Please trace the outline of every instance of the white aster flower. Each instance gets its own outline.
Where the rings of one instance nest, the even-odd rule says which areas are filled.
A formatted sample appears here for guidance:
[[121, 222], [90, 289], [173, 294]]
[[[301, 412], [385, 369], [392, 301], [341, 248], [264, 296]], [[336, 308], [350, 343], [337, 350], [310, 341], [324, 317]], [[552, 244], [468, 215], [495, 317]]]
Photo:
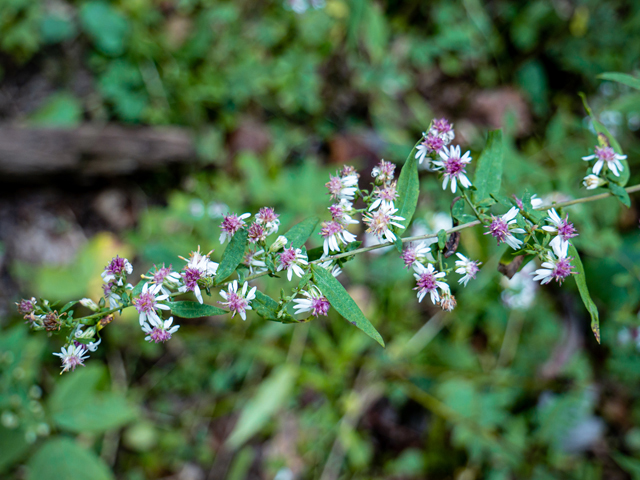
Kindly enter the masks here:
[[367, 232], [376, 236], [380, 239], [385, 238], [390, 242], [394, 242], [396, 240], [396, 236], [390, 229], [394, 226], [401, 229], [405, 228], [400, 222], [406, 220], [402, 217], [394, 215], [399, 209], [391, 208], [387, 205], [382, 204], [379, 209], [374, 212], [366, 212], [363, 216], [363, 222], [368, 225]]
[[472, 161], [469, 150], [461, 156], [460, 146], [452, 146], [447, 149], [446, 147], [442, 148], [439, 153], [441, 160], [436, 160], [432, 162], [435, 168], [442, 171], [444, 177], [442, 187], [446, 190], [448, 182], [451, 181], [451, 192], [456, 193], [458, 181], [463, 188], [468, 188], [473, 185], [466, 175], [466, 165]]
[[599, 175], [604, 165], [606, 165], [615, 176], [619, 176], [623, 169], [624, 168], [620, 160], [625, 160], [628, 156], [618, 154], [610, 147], [604, 147], [596, 146], [594, 154], [583, 157], [581, 158], [586, 161], [597, 160], [592, 169], [594, 174]]
[[430, 262], [426, 268], [423, 264], [416, 263], [413, 267], [415, 272], [414, 276], [417, 282], [417, 286], [413, 289], [418, 291], [417, 296], [420, 303], [426, 294], [429, 294], [432, 302], [435, 306], [440, 300], [440, 296], [438, 292], [438, 287], [444, 292], [450, 292], [448, 284], [440, 280], [447, 275], [443, 272], [438, 272]]
[[548, 211], [549, 215], [547, 221], [552, 225], [541, 226], [543, 230], [556, 235], [550, 242], [550, 247], [556, 245], [562, 248], [566, 242], [567, 244], [571, 238], [578, 236], [572, 223], [568, 221], [568, 214], [563, 220], [558, 214], [554, 208]]
[[516, 217], [519, 211], [518, 207], [514, 206], [505, 214], [497, 217], [492, 215], [492, 223], [488, 226], [485, 227], [490, 229], [485, 235], [489, 234], [496, 238], [499, 246], [503, 242], [507, 243], [512, 248], [515, 250], [519, 249], [523, 243], [522, 241], [514, 237], [512, 233], [526, 233], [524, 229], [517, 227], [517, 222]]
[[180, 325], [173, 325], [173, 316], [168, 319], [163, 321], [162, 319], [149, 319], [149, 323], [146, 322], [141, 325], [144, 333], [148, 335], [145, 336], [145, 341], [158, 343], [161, 342], [165, 342], [171, 339], [172, 335], [180, 328]]
[[159, 320], [159, 316], [157, 310], [170, 310], [170, 307], [159, 302], [167, 301], [169, 297], [166, 295], [156, 295], [153, 288], [149, 288], [149, 283], [145, 283], [139, 296], [133, 299], [132, 302], [139, 314], [139, 322], [142, 326], [146, 321], [155, 319]]
[[62, 369], [61, 374], [70, 370], [74, 371], [77, 366], [84, 366], [84, 362], [90, 355], [86, 355], [87, 351], [84, 345], [80, 344], [77, 345], [71, 344], [66, 348], [62, 346], [61, 353], [53, 353], [53, 355], [60, 357], [62, 362]]
[[307, 268], [308, 264], [308, 259], [306, 254], [302, 253], [301, 249], [291, 247], [286, 249], [281, 253], [279, 255], [279, 259], [277, 271], [287, 270], [287, 277], [290, 282], [294, 272], [298, 277], [302, 277], [305, 273], [304, 268]]
[[221, 290], [220, 295], [227, 301], [218, 303], [226, 307], [230, 310], [232, 318], [233, 318], [237, 312], [243, 320], [246, 320], [246, 311], [253, 309], [250, 305], [251, 300], [255, 299], [256, 286], [255, 286], [248, 290], [248, 283], [245, 281], [241, 291], [238, 291], [238, 283], [236, 279], [233, 282], [229, 284], [228, 291]]
[[320, 233], [324, 240], [323, 245], [323, 249], [324, 255], [328, 255], [330, 251], [340, 251], [340, 245], [350, 243], [356, 240], [356, 236], [347, 231], [344, 225], [335, 221], [330, 221], [328, 222], [323, 222]]
[[464, 276], [459, 279], [459, 283], [464, 285], [466, 287], [470, 279], [475, 279], [476, 274], [479, 270], [479, 266], [483, 262], [473, 261], [468, 258], [460, 253], [455, 253], [459, 259], [455, 261], [455, 265], [458, 267], [455, 271], [459, 274]]
[[313, 316], [317, 317], [321, 315], [325, 317], [328, 313], [330, 305], [326, 297], [324, 297], [319, 289], [314, 285], [307, 291], [303, 291], [300, 293], [306, 298], [297, 298], [292, 300], [295, 304], [293, 308], [296, 314], [311, 312]]

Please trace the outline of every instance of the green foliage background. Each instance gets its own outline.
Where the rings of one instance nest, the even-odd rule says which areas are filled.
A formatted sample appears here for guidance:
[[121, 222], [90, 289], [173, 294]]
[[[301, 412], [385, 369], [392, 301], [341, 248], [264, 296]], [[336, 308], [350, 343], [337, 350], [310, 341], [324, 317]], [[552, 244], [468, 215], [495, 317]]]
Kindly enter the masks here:
[[[393, 251], [383, 255], [364, 255], [349, 263], [341, 280], [386, 341], [386, 350], [337, 316], [299, 326], [221, 317], [183, 321], [179, 333], [165, 346], [145, 344], [135, 318], [123, 316], [107, 328], [105, 340], [86, 368], [58, 379], [57, 340], [27, 333], [19, 318], [0, 332], [0, 468], [4, 478], [144, 479], [183, 475], [189, 467], [209, 478], [392, 478], [585, 479], [640, 478], [640, 352], [636, 346], [640, 297], [640, 248], [635, 201], [629, 211], [612, 199], [568, 209], [580, 233], [575, 242], [583, 257], [589, 286], [602, 315], [602, 346], [595, 343], [574, 282], [539, 289], [529, 308], [507, 308], [497, 266], [502, 251], [478, 231], [464, 231], [462, 250], [485, 264], [478, 280], [455, 292], [460, 306], [447, 316], [414, 299], [413, 280]], [[281, 213], [283, 230], [313, 213], [326, 219], [325, 177], [341, 165], [333, 165], [335, 139], [364, 144], [386, 160], [402, 162], [433, 115], [452, 117], [476, 159], [490, 126], [473, 117], [472, 99], [483, 91], [511, 85], [523, 93], [531, 111], [531, 126], [520, 132], [517, 114], [505, 112], [503, 192], [521, 196], [526, 187], [540, 195], [583, 196], [581, 159], [596, 142], [577, 93], [585, 90], [596, 114], [614, 134], [629, 157], [632, 185], [639, 181], [640, 94], [623, 85], [596, 80], [598, 74], [611, 71], [632, 73], [640, 67], [640, 3], [629, 1], [402, 1], [330, 0], [299, 15], [280, 2], [183, 0], [75, 1], [6, 0], [0, 3], [1, 79], [9, 85], [28, 73], [42, 75], [52, 90], [37, 109], [24, 114], [30, 124], [74, 127], [84, 121], [189, 126], [197, 139], [199, 163], [185, 173], [179, 189], [164, 190], [162, 173], [148, 195], [165, 196], [167, 205], [149, 207], [135, 229], [121, 236], [140, 273], [155, 263], [174, 263], [200, 243], [205, 251], [218, 246], [218, 201], [242, 213], [268, 204]], [[11, 266], [15, 275], [28, 281], [28, 292], [63, 300], [93, 293], [90, 280], [99, 277], [106, 236], [99, 236], [66, 268]], [[433, 175], [424, 174], [415, 224], [434, 227], [434, 212], [448, 212], [450, 199]], [[232, 135], [248, 122], [271, 140], [258, 152], [250, 145], [233, 146]], [[349, 159], [356, 167], [368, 167], [367, 154], [356, 149]], [[279, 282], [258, 282], [259, 288], [277, 297]], [[90, 75], [91, 89], [77, 88], [79, 74]]]

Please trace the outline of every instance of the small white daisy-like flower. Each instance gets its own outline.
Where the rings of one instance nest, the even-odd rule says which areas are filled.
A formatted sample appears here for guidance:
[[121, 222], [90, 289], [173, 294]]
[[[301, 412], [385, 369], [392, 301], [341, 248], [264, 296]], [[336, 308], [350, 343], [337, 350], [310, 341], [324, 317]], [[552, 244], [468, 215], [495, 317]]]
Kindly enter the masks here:
[[488, 226], [485, 227], [490, 229], [485, 235], [489, 234], [496, 238], [499, 246], [503, 242], [507, 243], [512, 248], [515, 250], [519, 249], [523, 243], [522, 241], [514, 237], [512, 233], [526, 233], [524, 229], [517, 227], [517, 222], [516, 217], [519, 211], [518, 207], [514, 206], [505, 214], [497, 217], [492, 215], [492, 223]]
[[433, 119], [430, 129], [428, 133], [435, 136], [441, 138], [444, 142], [446, 146], [454, 139], [455, 135], [454, 131], [453, 126], [449, 121], [444, 118], [438, 119]]
[[142, 330], [146, 334], [145, 341], [158, 343], [162, 342], [163, 343], [171, 339], [172, 335], [180, 328], [180, 325], [173, 325], [173, 316], [168, 319], [163, 321], [162, 319], [150, 319], [149, 323], [145, 322], [142, 326]]
[[286, 249], [281, 253], [279, 255], [279, 263], [277, 269], [277, 271], [287, 270], [287, 277], [290, 282], [294, 272], [298, 277], [302, 277], [305, 273], [304, 269], [308, 264], [308, 259], [306, 254], [302, 253], [301, 249], [291, 247]]
[[101, 275], [105, 283], [115, 281], [118, 286], [122, 286], [124, 281], [124, 277], [132, 273], [133, 272], [133, 268], [131, 264], [127, 259], [116, 256], [111, 261], [105, 268]]
[[541, 284], [545, 284], [554, 279], [560, 284], [570, 275], [578, 274], [574, 269], [575, 268], [571, 263], [572, 257], [567, 257], [569, 243], [564, 243], [560, 245], [556, 244], [552, 245], [553, 253], [549, 252], [547, 257], [547, 261], [542, 263], [543, 268], [539, 269], [532, 273], [534, 281], [540, 281]]
[[339, 202], [329, 207], [328, 208], [332, 216], [333, 221], [337, 222], [345, 226], [352, 224], [358, 224], [360, 221], [353, 219], [354, 210], [351, 202], [343, 199]]
[[582, 183], [586, 188], [588, 190], [596, 189], [597, 188], [606, 184], [606, 181], [602, 179], [596, 175], [592, 174], [588, 174], [590, 175], [585, 176]]
[[428, 292], [430, 296], [431, 300], [434, 305], [438, 304], [440, 297], [438, 290], [439, 287], [443, 292], [449, 292], [450, 290], [448, 284], [440, 280], [447, 275], [443, 272], [438, 272], [430, 262], [427, 267], [417, 262], [413, 267], [415, 272], [414, 275], [418, 285], [413, 289], [418, 291], [417, 296], [420, 303]]
[[115, 292], [117, 286], [115, 281], [111, 281], [102, 285], [103, 290], [105, 299], [107, 300], [111, 309], [117, 308], [120, 306], [122, 299], [120, 295]]
[[277, 232], [280, 224], [279, 215], [275, 213], [274, 209], [267, 207], [262, 207], [259, 211], [255, 216], [255, 221], [264, 227], [266, 231], [267, 236]]
[[394, 202], [399, 195], [396, 189], [397, 185], [397, 182], [393, 182], [381, 188], [377, 186], [373, 193], [373, 194], [376, 199], [367, 210], [372, 211], [382, 205], [387, 209], [394, 209]]
[[165, 295], [169, 295], [171, 292], [169, 288], [175, 289], [179, 288], [181, 281], [181, 277], [178, 272], [172, 271], [171, 266], [167, 267], [163, 265], [161, 268], [155, 267], [157, 269], [153, 274], [152, 280], [151, 282], [154, 295], [161, 292]]
[[248, 249], [244, 256], [243, 263], [249, 267], [250, 274], [259, 273], [266, 271], [266, 264], [264, 260], [264, 256], [265, 252], [263, 249], [256, 250]]
[[431, 248], [424, 242], [417, 243], [410, 243], [403, 251], [401, 256], [405, 264], [406, 269], [412, 266], [416, 263], [423, 263], [426, 261], [435, 261], [431, 253]]
[[[422, 164], [425, 159], [432, 153], [438, 154], [446, 145], [443, 139], [436, 134], [428, 133], [423, 133], [424, 140], [417, 146], [415, 158], [418, 160], [419, 164]], [[431, 164], [426, 167], [431, 168]]]
[[244, 220], [250, 217], [252, 215], [249, 213], [245, 213], [241, 215], [229, 214], [224, 217], [220, 227], [222, 231], [219, 240], [222, 245], [226, 240], [230, 240], [234, 235], [238, 231], [246, 225]]
[[544, 201], [542, 199], [538, 198], [536, 194], [535, 194], [531, 196], [530, 202], [533, 209], [536, 209], [540, 207], [544, 204]]
[[220, 295], [226, 300], [225, 302], [219, 301], [218, 303], [226, 307], [230, 310], [232, 318], [234, 317], [237, 312], [243, 320], [246, 320], [246, 311], [253, 308], [250, 306], [251, 300], [255, 299], [256, 286], [255, 286], [248, 290], [248, 282], [245, 281], [241, 291], [238, 290], [238, 283], [236, 279], [233, 282], [229, 284], [228, 291], [221, 290]]
[[402, 217], [393, 215], [399, 210], [382, 204], [379, 209], [374, 212], [366, 212], [363, 216], [363, 222], [368, 225], [368, 229], [366, 231], [376, 236], [380, 239], [385, 238], [390, 242], [394, 242], [396, 239], [396, 235], [391, 231], [391, 227], [395, 226], [402, 229], [406, 228], [398, 222], [406, 220]]
[[464, 276], [458, 282], [466, 287], [470, 279], [475, 279], [476, 274], [479, 270], [479, 265], [483, 264], [480, 262], [471, 260], [465, 256], [460, 253], [455, 253], [459, 259], [455, 261], [455, 266], [458, 267], [455, 271], [459, 274]]
[[541, 226], [543, 230], [556, 235], [550, 242], [550, 246], [558, 245], [563, 247], [565, 243], [568, 243], [571, 238], [578, 236], [572, 223], [568, 221], [568, 214], [563, 220], [558, 214], [554, 208], [548, 211], [549, 216], [546, 220], [553, 225]]
[[322, 222], [321, 231], [318, 233], [324, 238], [323, 247], [323, 251], [325, 255], [329, 255], [329, 251], [339, 251], [341, 244], [347, 244], [356, 240], [356, 236], [347, 231], [344, 225], [336, 221]]
[[391, 181], [394, 177], [394, 173], [396, 166], [395, 164], [382, 160], [377, 166], [372, 169], [372, 175], [375, 179], [377, 184], [384, 184]]
[[342, 176], [338, 175], [334, 176], [330, 176], [330, 181], [325, 184], [326, 188], [327, 188], [332, 199], [344, 199], [350, 201], [354, 200], [356, 191], [358, 190], [358, 177], [356, 173], [351, 173]]
[[592, 169], [595, 175], [599, 175], [604, 165], [616, 176], [619, 176], [623, 169], [623, 166], [620, 160], [625, 160], [628, 156], [618, 154], [610, 147], [604, 147], [596, 146], [594, 150], [594, 154], [583, 157], [581, 158], [586, 161], [597, 160]]
[[198, 246], [198, 251], [192, 251], [188, 260], [183, 257], [179, 257], [188, 262], [185, 268], [195, 269], [200, 272], [205, 276], [213, 276], [216, 274], [218, 267], [218, 263], [211, 261], [209, 257], [213, 251], [212, 249], [208, 254], [204, 255], [200, 252], [200, 246]]
[[443, 148], [439, 153], [441, 160], [437, 160], [433, 161], [434, 168], [443, 172], [443, 189], [447, 189], [447, 185], [451, 180], [451, 192], [456, 193], [458, 181], [463, 188], [468, 188], [473, 185], [466, 175], [466, 165], [472, 161], [469, 150], [461, 156], [460, 146], [452, 146], [448, 148]]
[[145, 283], [139, 296], [133, 299], [132, 302], [139, 314], [139, 322], [141, 326], [147, 321], [153, 319], [160, 319], [157, 310], [170, 310], [169, 306], [159, 303], [160, 302], [168, 300], [168, 295], [155, 295], [153, 287], [149, 289], [149, 283]]
[[330, 307], [330, 304], [326, 297], [324, 297], [319, 289], [314, 285], [307, 291], [301, 291], [302, 295], [307, 298], [297, 298], [292, 300], [295, 304], [293, 308], [296, 314], [299, 314], [309, 312], [315, 317], [327, 315]]
[[53, 353], [53, 355], [60, 357], [62, 362], [62, 369], [61, 374], [70, 370], [74, 371], [77, 366], [84, 366], [84, 360], [90, 357], [87, 354], [87, 350], [84, 345], [77, 343], [79, 344], [71, 344], [67, 347], [62, 347], [61, 352], [59, 353]]

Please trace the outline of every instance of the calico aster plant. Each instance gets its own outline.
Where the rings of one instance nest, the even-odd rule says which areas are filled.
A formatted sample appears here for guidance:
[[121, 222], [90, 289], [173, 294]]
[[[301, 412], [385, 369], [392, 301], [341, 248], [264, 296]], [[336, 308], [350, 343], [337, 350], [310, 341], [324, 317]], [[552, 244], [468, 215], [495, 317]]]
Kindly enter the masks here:
[[[227, 213], [220, 224], [219, 244], [228, 243], [218, 264], [197, 247], [178, 267], [159, 265], [144, 274], [136, 285], [128, 281], [134, 270], [130, 261], [116, 255], [102, 273], [104, 295], [96, 302], [90, 298], [72, 301], [58, 311], [50, 300], [24, 299], [16, 307], [32, 328], [66, 336], [61, 352], [62, 372], [72, 371], [85, 362], [101, 342], [101, 333], [123, 309], [134, 308], [138, 311], [142, 337], [148, 342], [165, 343], [180, 330], [173, 317], [191, 318], [226, 314], [246, 320], [248, 314], [283, 323], [302, 323], [328, 314], [331, 308], [384, 346], [382, 338], [338, 280], [342, 265], [358, 254], [393, 245], [406, 268], [413, 272], [417, 301], [427, 300], [447, 313], [457, 307], [454, 290], [466, 287], [479, 273], [482, 263], [465, 255], [459, 245], [459, 230], [482, 225], [498, 245], [507, 244], [498, 270], [510, 278], [532, 259], [541, 266], [526, 273], [542, 285], [574, 279], [592, 319], [592, 329], [599, 342], [599, 314], [589, 295], [580, 258], [572, 242], [579, 234], [563, 208], [613, 195], [629, 206], [628, 193], [640, 190], [640, 185], [624, 189], [629, 173], [625, 155], [608, 131], [593, 118], [598, 143], [594, 153], [581, 159], [593, 163], [582, 182], [587, 190], [606, 186], [607, 193], [549, 205], [530, 192], [505, 197], [501, 192], [503, 157], [501, 130], [490, 131], [486, 147], [476, 159], [453, 143], [455, 132], [452, 124], [443, 118], [433, 120], [413, 149], [396, 179], [396, 164], [383, 160], [373, 169], [370, 189], [363, 189], [361, 175], [350, 165], [330, 176], [325, 188], [332, 202], [322, 223], [315, 217], [307, 218], [274, 239], [280, 228], [280, 218], [273, 208], [265, 206], [255, 213]], [[439, 175], [445, 195], [448, 189], [452, 195], [451, 211], [454, 227], [434, 234], [403, 236], [412, 219], [419, 199], [419, 164], [425, 164], [431, 175]], [[293, 287], [276, 300], [259, 291], [252, 281], [265, 275], [284, 276]], [[361, 222], [379, 244], [362, 248], [353, 227]], [[317, 231], [323, 246], [308, 251], [304, 243]], [[76, 317], [72, 308], [79, 303], [93, 313]], [[204, 302], [212, 296], [218, 300]]]

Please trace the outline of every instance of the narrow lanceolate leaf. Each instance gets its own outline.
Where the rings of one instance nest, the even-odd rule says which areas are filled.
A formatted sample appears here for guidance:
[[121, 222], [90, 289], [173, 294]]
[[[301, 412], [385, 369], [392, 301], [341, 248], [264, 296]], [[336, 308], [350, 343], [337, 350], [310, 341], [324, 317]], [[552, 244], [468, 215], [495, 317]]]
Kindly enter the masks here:
[[63, 313], [67, 311], [77, 303], [79, 302], [77, 301], [69, 301], [60, 311], [60, 313]]
[[288, 241], [288, 244], [294, 248], [301, 248], [313, 233], [319, 221], [318, 217], [312, 216], [295, 225], [284, 234]]
[[502, 173], [503, 169], [503, 142], [501, 130], [494, 130], [489, 132], [486, 145], [479, 158], [477, 163], [473, 185], [475, 186], [474, 199], [477, 202], [487, 199], [493, 194], [498, 194], [501, 186]]
[[417, 206], [419, 191], [418, 162], [415, 157], [418, 145], [423, 141], [421, 139], [414, 147], [410, 153], [402, 169], [398, 180], [397, 191], [399, 195], [395, 205], [398, 211], [395, 215], [402, 217], [405, 220], [398, 222], [406, 228], [410, 223]]
[[312, 269], [315, 283], [334, 309], [348, 321], [360, 329], [384, 347], [385, 344], [380, 334], [364, 315], [356, 303], [349, 295], [342, 285], [330, 272], [323, 268], [313, 264]]
[[[618, 154], [623, 155], [623, 153], [620, 145], [612, 134], [608, 130], [594, 115], [588, 104], [584, 93], [580, 92], [579, 94], [582, 99], [584, 107], [591, 119], [594, 127], [597, 133], [605, 136], [610, 147]], [[623, 187], [627, 184], [630, 176], [629, 166], [626, 159], [619, 162], [623, 165], [623, 169], [619, 177], [614, 177], [613, 183], [614, 182]]]
[[573, 245], [569, 245], [568, 256], [573, 257], [572, 264], [578, 273], [576, 275], [572, 275], [576, 282], [581, 298], [591, 317], [591, 328], [598, 343], [600, 343], [600, 336], [599, 315], [597, 307], [590, 296], [586, 281], [584, 268], [579, 255], [576, 249]]
[[627, 74], [616, 72], [608, 72], [596, 76], [600, 79], [614, 81], [631, 87], [640, 90], [640, 79], [639, 79]]
[[248, 237], [247, 230], [243, 229], [236, 232], [224, 252], [216, 274], [215, 284], [218, 285], [231, 275], [242, 261], [244, 257], [245, 250], [248, 243]]
[[184, 318], [197, 318], [210, 316], [223, 315], [229, 312], [220, 308], [206, 304], [202, 304], [192, 301], [180, 301], [176, 302], [165, 302], [170, 307], [172, 314]]
[[297, 368], [290, 364], [283, 364], [275, 368], [268, 377], [261, 383], [255, 396], [247, 402], [242, 411], [235, 428], [225, 443], [233, 449], [237, 449], [254, 435], [259, 432], [278, 411], [285, 408], [297, 377]]

